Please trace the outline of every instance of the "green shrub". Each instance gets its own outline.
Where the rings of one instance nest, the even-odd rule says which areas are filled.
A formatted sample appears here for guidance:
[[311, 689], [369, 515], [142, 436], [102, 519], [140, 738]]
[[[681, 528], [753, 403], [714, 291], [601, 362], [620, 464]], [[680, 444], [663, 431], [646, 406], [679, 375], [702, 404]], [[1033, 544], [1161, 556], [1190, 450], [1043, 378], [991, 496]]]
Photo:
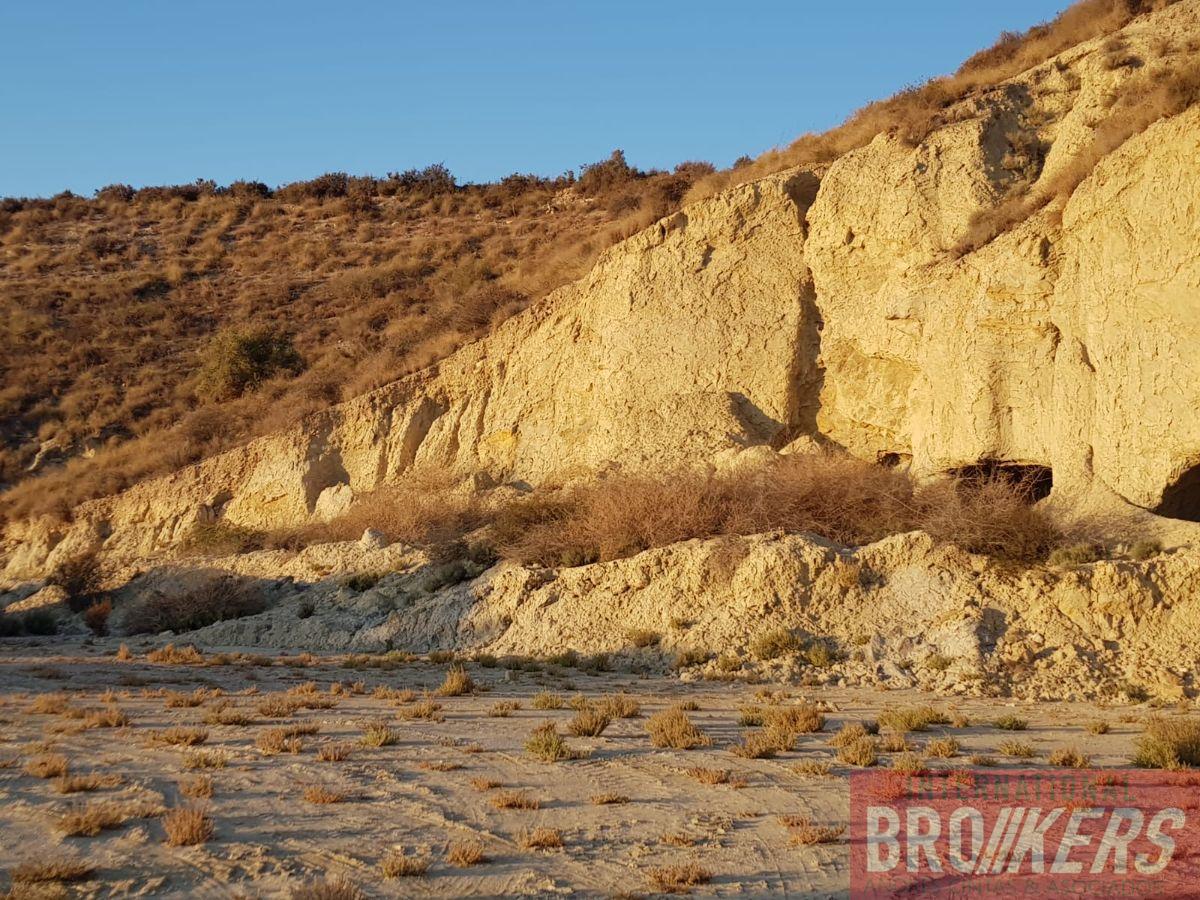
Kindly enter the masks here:
[[245, 331], [237, 330], [224, 330], [215, 335], [204, 352], [196, 389], [197, 396], [208, 401], [220, 401], [233, 398], [255, 389], [268, 379], [280, 373], [297, 374], [303, 369], [303, 362], [293, 346], [290, 337], [268, 330]]

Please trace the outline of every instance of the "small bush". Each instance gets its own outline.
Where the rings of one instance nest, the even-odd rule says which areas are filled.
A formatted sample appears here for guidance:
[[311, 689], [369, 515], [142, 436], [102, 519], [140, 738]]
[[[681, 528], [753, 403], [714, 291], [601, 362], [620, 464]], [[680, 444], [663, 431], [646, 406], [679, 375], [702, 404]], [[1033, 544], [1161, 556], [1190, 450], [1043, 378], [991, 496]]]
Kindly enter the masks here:
[[829, 777], [832, 773], [832, 764], [827, 761], [802, 761], [793, 766], [793, 771], [798, 775], [802, 777], [813, 777], [822, 778]]
[[484, 851], [482, 844], [476, 841], [454, 841], [449, 845], [446, 856], [447, 861], [452, 865], [459, 867], [467, 867], [487, 863], [488, 859]]
[[809, 817], [803, 816], [787, 816], [781, 817], [781, 821], [788, 829], [791, 836], [790, 842], [795, 846], [809, 846], [819, 844], [833, 843], [839, 840], [846, 831], [846, 826], [820, 826], [813, 823]]
[[409, 856], [402, 850], [391, 849], [383, 858], [380, 863], [380, 871], [384, 878], [418, 877], [427, 873], [429, 866], [429, 859], [422, 857]]
[[124, 806], [112, 802], [92, 803], [72, 809], [62, 816], [57, 825], [57, 829], [67, 836], [89, 837], [99, 835], [101, 831], [121, 827], [131, 816], [131, 812]]
[[165, 814], [162, 821], [166, 835], [166, 843], [171, 846], [192, 846], [206, 843], [213, 835], [215, 830], [213, 820], [203, 809], [191, 807], [172, 809]]
[[1037, 752], [1033, 745], [1027, 742], [1010, 739], [1001, 742], [997, 747], [997, 751], [1003, 755], [1015, 758], [1026, 759], [1030, 759], [1037, 756]]
[[498, 810], [536, 810], [540, 808], [540, 802], [523, 791], [510, 791], [498, 792], [491, 797], [491, 805]]
[[1061, 567], [1072, 567], [1091, 563], [1103, 558], [1103, 548], [1090, 544], [1081, 543], [1055, 549], [1048, 557], [1047, 562], [1050, 566]]
[[393, 745], [399, 742], [401, 736], [396, 730], [383, 723], [371, 722], [364, 727], [361, 743], [365, 746], [376, 748]]
[[725, 769], [718, 769], [699, 767], [695, 767], [686, 770], [686, 774], [703, 784], [712, 785], [725, 784], [729, 782], [730, 774], [729, 770]]
[[306, 788], [303, 793], [304, 798], [307, 802], [319, 805], [335, 804], [343, 802], [346, 798], [346, 794], [321, 785], [314, 785]]
[[288, 336], [268, 330], [248, 331], [227, 330], [216, 333], [204, 352], [196, 386], [197, 396], [204, 400], [219, 401], [231, 399], [257, 388], [268, 379], [278, 374], [296, 375], [303, 369], [303, 363]]
[[[18, 864], [10, 872], [13, 884], [22, 885], [78, 882], [92, 879], [97, 867], [85, 862], [62, 858]], [[23, 895], [21, 891], [14, 890], [9, 896], [16, 900]]]
[[647, 874], [651, 887], [658, 892], [667, 893], [687, 893], [692, 888], [709, 882], [712, 876], [710, 872], [697, 864], [692, 863], [650, 869]]
[[711, 745], [711, 739], [696, 726], [681, 709], [674, 707], [652, 715], [646, 722], [646, 728], [653, 746], [677, 749], [692, 749]]
[[570, 748], [558, 733], [553, 723], [547, 722], [535, 728], [526, 741], [525, 746], [526, 752], [538, 759], [548, 762], [553, 762], [578, 758], [578, 753]]
[[625, 637], [628, 643], [637, 648], [645, 648], [657, 645], [661, 639], [660, 633], [649, 629], [639, 628], [630, 629], [625, 632]]
[[799, 653], [803, 648], [803, 643], [790, 629], [776, 628], [757, 634], [752, 640], [750, 646], [750, 652], [757, 659], [764, 661], [772, 660], [793, 653]]
[[144, 596], [125, 606], [120, 617], [120, 627], [128, 634], [158, 633], [168, 631], [179, 633], [194, 630], [221, 621], [254, 615], [266, 609], [265, 599], [261, 591], [233, 577], [219, 577], [200, 588], [175, 595]]
[[96, 636], [105, 636], [107, 632], [107, 623], [112, 610], [111, 600], [106, 599], [96, 602], [88, 606], [83, 614], [85, 624]]
[[837, 754], [839, 761], [853, 766], [864, 767], [874, 766], [878, 760], [877, 744], [873, 738], [863, 736], [849, 741], [840, 746]]
[[448, 672], [443, 683], [437, 690], [438, 696], [453, 697], [471, 693], [475, 688], [475, 683], [463, 665], [459, 664], [452, 667]]
[[1087, 768], [1090, 764], [1090, 757], [1073, 747], [1055, 749], [1048, 757], [1048, 764], [1055, 766], [1073, 768]]
[[925, 751], [929, 756], [937, 758], [951, 758], [957, 756], [962, 745], [955, 739], [950, 737], [946, 737], [930, 741], [926, 744]]
[[879, 717], [878, 723], [881, 730], [888, 730], [901, 733], [908, 732], [918, 732], [927, 730], [930, 725], [942, 725], [949, 724], [950, 720], [945, 714], [929, 706], [916, 706], [884, 711]]
[[637, 718], [640, 714], [640, 705], [637, 700], [624, 693], [605, 695], [595, 705], [596, 710], [612, 718]]
[[1200, 720], [1190, 719], [1170, 719], [1162, 717], [1153, 717], [1147, 723], [1145, 732], [1136, 740], [1133, 765], [1144, 768], [1179, 769], [1185, 767], [1200, 766]]
[[1161, 542], [1157, 540], [1139, 540], [1133, 544], [1129, 551], [1129, 557], [1140, 562], [1151, 558], [1163, 552], [1163, 546]]
[[586, 708], [581, 710], [567, 722], [566, 728], [573, 735], [578, 737], [587, 736], [598, 736], [606, 729], [611, 722], [610, 716], [596, 708]]
[[532, 702], [533, 708], [539, 710], [548, 710], [561, 709], [564, 705], [564, 701], [561, 695], [551, 692], [543, 691], [535, 695]]
[[561, 833], [558, 829], [543, 827], [539, 827], [531, 830], [522, 830], [518, 836], [518, 842], [523, 849], [530, 850], [541, 850], [558, 849], [563, 846]]
[[1025, 731], [1028, 727], [1028, 721], [1013, 714], [1006, 714], [993, 721], [993, 727], [1001, 730], [1014, 731]]

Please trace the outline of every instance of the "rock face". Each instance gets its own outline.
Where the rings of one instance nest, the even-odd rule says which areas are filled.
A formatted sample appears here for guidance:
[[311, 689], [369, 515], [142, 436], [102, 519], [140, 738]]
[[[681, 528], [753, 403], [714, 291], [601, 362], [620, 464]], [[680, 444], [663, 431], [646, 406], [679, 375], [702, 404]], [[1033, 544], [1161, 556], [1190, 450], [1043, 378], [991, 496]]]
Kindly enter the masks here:
[[741, 186], [675, 214], [608, 251], [591, 273], [432, 369], [330, 410], [297, 428], [77, 509], [70, 528], [19, 522], [5, 535], [5, 578], [28, 578], [88, 548], [127, 558], [152, 555], [176, 543], [198, 519], [265, 529], [334, 515], [354, 495], [427, 465], [483, 484], [551, 481], [613, 468], [650, 469], [706, 461], [737, 448], [782, 446], [797, 437], [838, 445], [867, 458], [909, 463], [921, 475], [995, 463], [1040, 467], [1066, 505], [1097, 496], [1181, 518], [1200, 517], [1200, 109], [1160, 121], [1103, 159], [1064, 204], [1056, 200], [966, 256], [953, 253], [979, 213], [1005, 202], [1021, 184], [1047, 185], [1077, 162], [1122, 84], [1195, 61], [1200, 31], [1200, 0], [1186, 0], [1129, 24], [1120, 38], [1142, 66], [1111, 66], [1098, 39], [955, 106], [946, 124], [914, 148], [887, 134], [834, 162], [826, 172], [792, 171]]

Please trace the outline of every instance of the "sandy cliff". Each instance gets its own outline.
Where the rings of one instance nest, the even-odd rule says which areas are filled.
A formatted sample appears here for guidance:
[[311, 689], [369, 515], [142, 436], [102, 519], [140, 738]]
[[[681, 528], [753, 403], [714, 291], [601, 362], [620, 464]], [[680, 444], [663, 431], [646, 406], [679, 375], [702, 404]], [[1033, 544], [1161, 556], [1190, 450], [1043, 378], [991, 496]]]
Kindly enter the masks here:
[[1200, 520], [1200, 109], [1162, 119], [1105, 157], [1064, 203], [1056, 199], [966, 255], [954, 252], [978, 216], [1024, 189], [1056, 180], [1084, 154], [1115, 96], [1136, 80], [1162, 76], [1200, 55], [1200, 1], [1187, 0], [1127, 26], [1121, 39], [1140, 64], [1114, 66], [1098, 39], [955, 106], [944, 125], [915, 148], [885, 134], [819, 172], [795, 170], [742, 186], [688, 208], [609, 250], [591, 273], [438, 366], [324, 413], [297, 428], [77, 509], [68, 527], [26, 522], [10, 527], [5, 544], [6, 579], [30, 578], [83, 549], [100, 547], [113, 557], [138, 558], [168, 549], [200, 518], [263, 528], [300, 524], [335, 500], [403, 478], [414, 466], [429, 464], [481, 483], [542, 482], [615, 467], [649, 468], [722, 458], [749, 446], [780, 448], [802, 435], [872, 458], [908, 464], [924, 476], [993, 461], [1039, 467], [1064, 505], [1096, 501]]

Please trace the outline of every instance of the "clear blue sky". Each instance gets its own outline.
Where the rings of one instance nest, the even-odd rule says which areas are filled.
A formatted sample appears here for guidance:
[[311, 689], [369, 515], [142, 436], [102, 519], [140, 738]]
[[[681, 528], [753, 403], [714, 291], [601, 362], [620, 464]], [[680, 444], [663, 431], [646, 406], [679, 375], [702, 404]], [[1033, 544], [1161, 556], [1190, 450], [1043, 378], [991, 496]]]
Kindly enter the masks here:
[[247, 178], [276, 184], [338, 170], [376, 174], [444, 161], [462, 181], [490, 180], [515, 171], [557, 174], [622, 148], [635, 165], [667, 167], [686, 159], [706, 159], [720, 165], [836, 123], [865, 102], [949, 69], [1005, 29], [1018, 30], [1052, 17], [1067, 0], [1007, 0], [998, 4], [953, 0], [841, 0], [837, 2], [712, 2], [708, 0], [518, 0], [413, 2], [212, 0], [0, 0], [0, 195], [48, 195], [67, 188], [84, 195], [107, 183], [156, 184]]

